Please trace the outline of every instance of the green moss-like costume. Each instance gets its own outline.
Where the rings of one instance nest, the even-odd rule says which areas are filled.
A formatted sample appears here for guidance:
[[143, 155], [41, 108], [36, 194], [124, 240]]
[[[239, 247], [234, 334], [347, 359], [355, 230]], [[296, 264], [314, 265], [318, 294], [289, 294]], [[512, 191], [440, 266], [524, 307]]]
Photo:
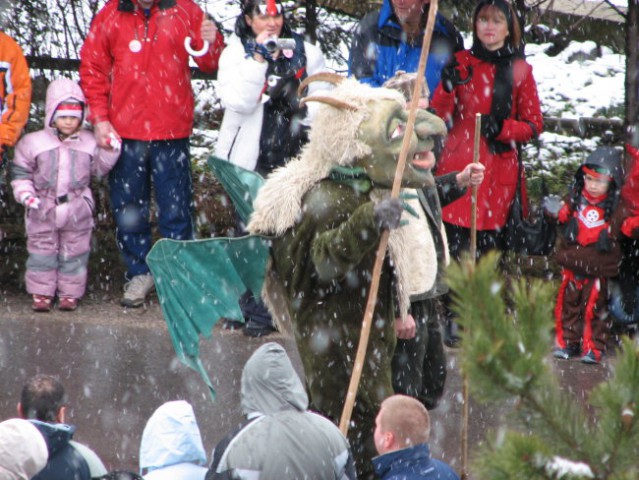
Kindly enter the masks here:
[[[282, 236], [273, 240], [272, 253], [274, 266], [285, 289], [298, 347], [304, 366], [312, 406], [338, 423], [341, 416], [361, 331], [362, 313], [365, 309], [380, 232], [374, 220], [373, 205], [368, 194], [349, 185], [323, 180], [303, 197], [301, 219]], [[369, 467], [360, 459], [376, 455], [372, 437], [375, 415], [382, 400], [393, 393], [390, 364], [396, 340], [394, 329], [393, 274], [387, 258], [383, 267], [368, 350], [352, 418], [349, 439], [359, 461], [358, 472]]]

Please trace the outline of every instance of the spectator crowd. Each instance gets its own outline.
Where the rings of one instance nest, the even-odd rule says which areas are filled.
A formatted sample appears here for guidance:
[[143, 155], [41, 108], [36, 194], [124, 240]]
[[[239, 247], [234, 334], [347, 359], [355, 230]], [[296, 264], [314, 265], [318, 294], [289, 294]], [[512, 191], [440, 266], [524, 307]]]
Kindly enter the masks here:
[[[446, 346], [459, 347], [463, 336], [456, 325], [445, 275], [446, 266], [468, 252], [476, 235], [478, 258], [492, 250], [506, 251], [505, 230], [516, 195], [526, 196], [520, 146], [538, 137], [543, 128], [542, 108], [531, 65], [525, 60], [521, 21], [507, 0], [478, 0], [472, 15], [472, 46], [465, 50], [458, 28], [437, 12], [419, 106], [444, 123], [449, 135], [438, 139], [432, 151], [416, 152], [413, 164], [434, 175], [431, 183], [416, 190], [415, 214], [427, 227], [420, 241], [433, 251], [432, 286], [411, 292], [406, 311], [391, 308], [384, 339], [392, 338], [393, 351], [379, 377], [388, 380], [390, 392], [367, 395], [358, 441], [341, 433], [328, 411], [310, 411], [327, 400], [309, 386], [316, 372], [307, 371], [307, 385], [296, 374], [285, 350], [275, 342], [265, 343], [256, 350], [243, 368], [240, 391], [243, 422], [207, 454], [191, 405], [183, 399], [161, 404], [148, 421], [141, 439], [139, 472], [108, 471], [96, 452], [72, 439], [76, 428], [66, 423], [67, 397], [58, 378], [40, 374], [26, 381], [13, 418], [0, 423], [0, 479], [252, 479], [459, 478], [449, 466], [431, 457], [429, 445], [431, 427], [428, 410], [436, 407], [446, 387]], [[218, 73], [217, 91], [225, 110], [215, 156], [267, 177], [284, 169], [309, 143], [319, 104], [301, 102], [300, 86], [308, 86], [308, 96], [330, 96], [330, 84], [305, 80], [327, 71], [322, 51], [292, 29], [281, 0], [241, 0], [233, 34], [226, 40], [216, 25], [193, 0], [109, 0], [93, 19], [80, 55], [79, 82], [58, 77], [48, 85], [43, 130], [21, 135], [29, 116], [31, 89], [28, 65], [17, 43], [0, 31], [0, 152], [15, 200], [24, 206], [28, 256], [24, 281], [34, 312], [76, 311], [85, 293], [95, 209], [90, 178], [107, 176], [117, 244], [127, 271], [121, 304], [128, 308], [141, 308], [156, 285], [145, 260], [154, 240], [150, 219], [152, 201], [156, 204], [159, 237], [177, 240], [194, 240], [190, 143], [194, 112], [189, 63], [192, 58], [202, 71]], [[562, 233], [552, 258], [562, 268], [555, 313], [554, 358], [596, 364], [605, 360], [614, 317], [627, 326], [639, 321], [639, 152], [636, 145], [602, 145], [588, 154], [576, 171], [564, 198], [545, 198], [542, 213]], [[411, 100], [411, 86], [418, 66], [431, 0], [383, 0], [380, 9], [363, 17], [352, 37], [348, 76], [373, 89], [394, 90], [387, 98]], [[244, 334], [259, 337], [275, 332], [277, 323], [257, 292], [247, 291], [238, 301], [245, 318]], [[402, 205], [382, 198], [369, 211], [375, 231], [402, 229]], [[345, 185], [356, 185], [345, 169], [329, 174]], [[237, 216], [235, 235], [244, 236], [250, 228]], [[472, 142], [479, 117], [480, 142]], [[291, 260], [291, 276], [302, 269]]]

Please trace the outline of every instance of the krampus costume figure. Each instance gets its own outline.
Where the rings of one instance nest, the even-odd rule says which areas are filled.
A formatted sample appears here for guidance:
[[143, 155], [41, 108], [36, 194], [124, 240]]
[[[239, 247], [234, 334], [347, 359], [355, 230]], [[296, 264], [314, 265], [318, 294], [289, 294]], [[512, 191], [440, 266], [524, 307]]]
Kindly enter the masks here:
[[[248, 227], [251, 233], [272, 236], [270, 280], [265, 289], [266, 300], [278, 320], [277, 304], [283, 299], [290, 318], [305, 371], [312, 407], [338, 423], [342, 411], [357, 349], [376, 251], [385, 217], [389, 215], [388, 200], [403, 139], [408, 114], [404, 97], [398, 91], [369, 87], [352, 80], [344, 80], [326, 97], [306, 98], [325, 103], [316, 115], [310, 134], [310, 141], [298, 158], [270, 175], [254, 203], [255, 209]], [[376, 454], [373, 438], [375, 416], [382, 400], [393, 393], [391, 382], [391, 360], [396, 341], [394, 319], [406, 316], [411, 295], [428, 291], [434, 283], [437, 269], [435, 248], [423, 211], [415, 199], [409, 199], [399, 227], [391, 231], [389, 247], [382, 271], [368, 351], [354, 408], [349, 436], [361, 478], [371, 475], [370, 459]], [[445, 124], [438, 118], [421, 109], [417, 116], [402, 186], [411, 189], [432, 185], [433, 178], [423, 159], [433, 147], [432, 135], [445, 135]]]

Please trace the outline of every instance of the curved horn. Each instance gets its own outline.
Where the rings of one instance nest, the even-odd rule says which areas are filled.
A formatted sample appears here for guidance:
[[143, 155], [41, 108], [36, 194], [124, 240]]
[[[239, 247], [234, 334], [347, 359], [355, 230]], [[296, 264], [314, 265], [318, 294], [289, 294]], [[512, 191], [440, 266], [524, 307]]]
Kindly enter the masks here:
[[311, 97], [306, 97], [300, 100], [300, 107], [311, 101], [322, 103], [329, 105], [341, 110], [356, 111], [360, 109], [355, 105], [349, 103], [332, 97], [326, 96], [309, 96]]
[[322, 81], [330, 83], [337, 85], [344, 81], [345, 77], [336, 73], [330, 72], [323, 72], [311, 75], [305, 78], [300, 84], [297, 91], [298, 96], [302, 96], [302, 93], [307, 86], [311, 83], [317, 81]]

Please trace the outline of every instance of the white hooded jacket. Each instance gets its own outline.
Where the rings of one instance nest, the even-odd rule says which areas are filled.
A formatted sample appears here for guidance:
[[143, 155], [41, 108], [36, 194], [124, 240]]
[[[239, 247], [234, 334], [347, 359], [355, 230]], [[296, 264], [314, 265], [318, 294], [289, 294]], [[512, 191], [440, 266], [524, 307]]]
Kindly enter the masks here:
[[241, 408], [247, 419], [254, 419], [233, 436], [225, 438], [214, 452], [213, 464], [207, 475], [207, 480], [228, 479], [253, 480], [266, 479], [290, 480], [319, 479], [354, 480], [356, 475], [349, 444], [336, 425], [321, 415], [308, 411], [308, 397], [301, 381], [296, 373], [284, 348], [277, 343], [269, 342], [257, 349], [245, 365], [241, 381]]
[[203, 480], [207, 470], [204, 466], [206, 462], [206, 456], [203, 446], [199, 428], [191, 405], [185, 401], [171, 401], [160, 406], [149, 419], [143, 432], [140, 448], [140, 471], [146, 480]]

